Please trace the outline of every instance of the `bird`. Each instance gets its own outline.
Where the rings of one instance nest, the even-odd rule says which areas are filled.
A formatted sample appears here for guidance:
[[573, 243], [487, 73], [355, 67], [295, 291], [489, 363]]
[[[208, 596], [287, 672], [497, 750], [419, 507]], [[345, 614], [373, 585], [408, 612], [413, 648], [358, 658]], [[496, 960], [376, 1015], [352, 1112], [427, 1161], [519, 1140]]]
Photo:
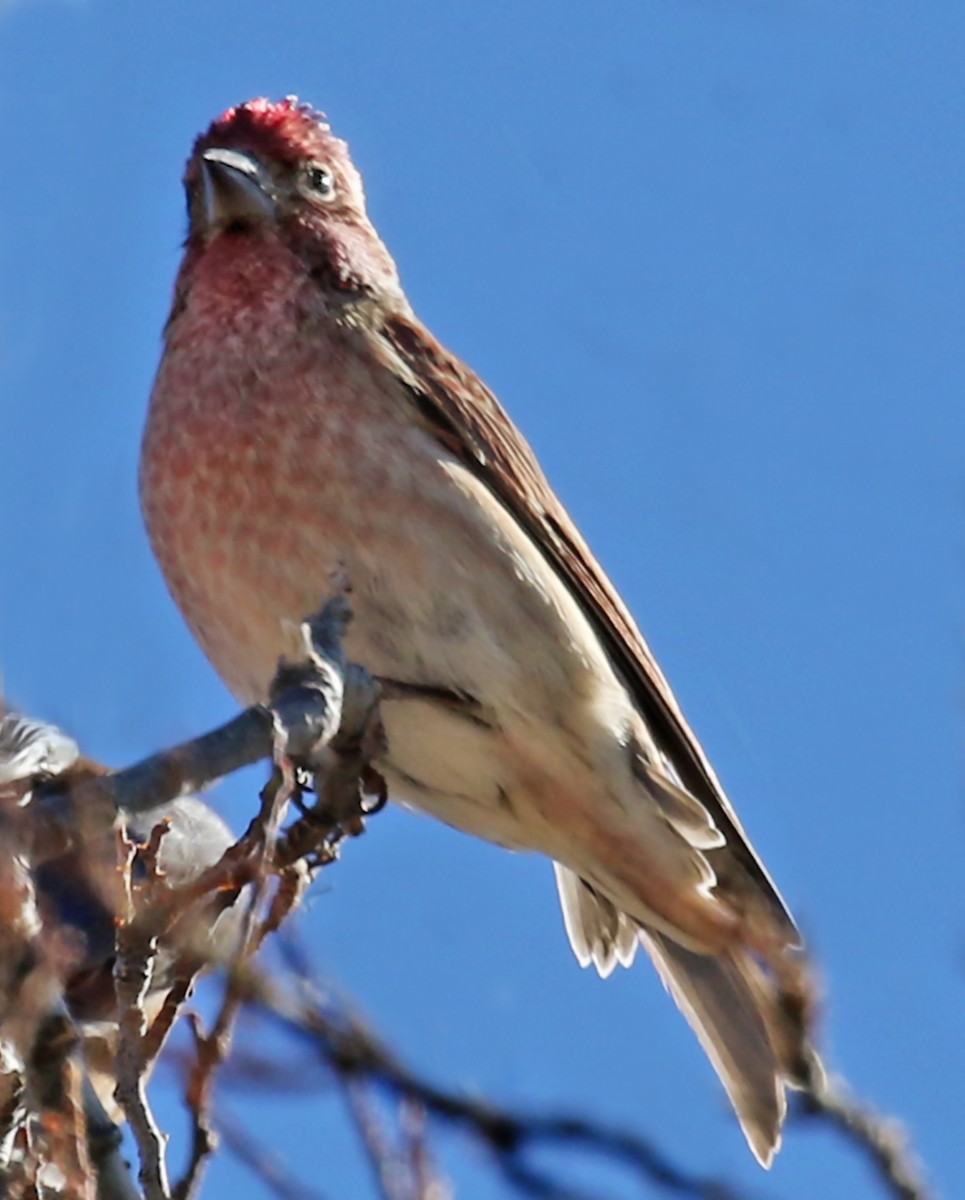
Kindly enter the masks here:
[[420, 322], [406, 298], [394, 260], [367, 215], [361, 175], [323, 113], [290, 96], [253, 99], [228, 109], [195, 141], [185, 172], [188, 230], [141, 444], [140, 497], [149, 540], [174, 600], [216, 671], [245, 704], [264, 701], [290, 623], [317, 609], [335, 577], [351, 581], [353, 612], [346, 652], [383, 682], [386, 746], [377, 765], [395, 798], [475, 837], [552, 860], [568, 939], [579, 962], [606, 976], [644, 949], [717, 1070], [755, 1157], [767, 1167], [780, 1144], [789, 1087], [801, 1086], [810, 1019], [800, 999], [803, 941], [637, 624], [555, 493], [527, 442], [488, 387]]

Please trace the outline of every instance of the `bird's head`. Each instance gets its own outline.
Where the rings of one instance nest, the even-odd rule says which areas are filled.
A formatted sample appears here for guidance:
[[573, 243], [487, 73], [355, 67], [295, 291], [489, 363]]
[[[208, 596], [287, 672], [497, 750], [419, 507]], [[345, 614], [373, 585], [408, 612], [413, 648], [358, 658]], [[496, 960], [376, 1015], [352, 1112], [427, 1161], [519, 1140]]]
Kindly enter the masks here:
[[260, 97], [226, 110], [196, 142], [185, 173], [189, 223], [189, 246], [199, 251], [216, 239], [278, 238], [301, 259], [320, 285], [337, 291], [381, 295], [399, 291], [396, 267], [367, 216], [361, 176], [352, 162], [345, 142], [334, 135], [323, 115], [292, 96], [275, 102]]

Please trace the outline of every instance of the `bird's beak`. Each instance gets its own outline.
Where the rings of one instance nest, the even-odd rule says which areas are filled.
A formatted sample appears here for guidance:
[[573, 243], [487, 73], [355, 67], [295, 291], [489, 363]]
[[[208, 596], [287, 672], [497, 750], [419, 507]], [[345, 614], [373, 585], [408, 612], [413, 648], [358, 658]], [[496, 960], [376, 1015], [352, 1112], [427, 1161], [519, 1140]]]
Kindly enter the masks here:
[[254, 156], [231, 149], [211, 148], [201, 155], [202, 213], [205, 226], [211, 231], [239, 222], [254, 223], [275, 219], [276, 211], [274, 189], [268, 175]]

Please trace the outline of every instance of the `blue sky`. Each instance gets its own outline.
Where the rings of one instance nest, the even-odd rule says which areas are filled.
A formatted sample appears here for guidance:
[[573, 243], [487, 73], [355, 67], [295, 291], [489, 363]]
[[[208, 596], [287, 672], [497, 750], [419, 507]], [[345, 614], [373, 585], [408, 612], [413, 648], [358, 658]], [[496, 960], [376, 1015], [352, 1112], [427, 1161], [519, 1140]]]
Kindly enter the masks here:
[[[193, 136], [231, 102], [295, 92], [327, 111], [365, 175], [372, 214], [397, 258], [416, 311], [499, 392], [641, 622], [758, 845], [812, 940], [827, 982], [826, 1029], [836, 1062], [864, 1094], [907, 1120], [937, 1184], [960, 1178], [965, 974], [961, 744], [965, 434], [963, 390], [965, 135], [965, 7], [952, 0], [669, 0], [305, 3], [22, 0], [0, 6], [0, 138], [5, 184], [0, 190], [0, 507], [5, 551], [0, 580], [0, 659], [6, 691], [30, 711], [59, 721], [92, 752], [119, 764], [222, 721], [235, 707], [183, 627], [146, 548], [134, 487], [139, 436], [184, 229], [179, 176]], [[380, 817], [313, 897], [302, 926], [318, 964], [422, 1070], [497, 1099], [572, 1107], [649, 1132], [695, 1169], [723, 1174], [762, 1197], [879, 1196], [861, 1165], [829, 1137], [794, 1127], [769, 1179], [754, 1167], [701, 1052], [646, 965], [603, 983], [578, 969], [566, 946], [548, 864], [478, 844], [397, 810]], [[228, 1100], [329, 1196], [365, 1195], [368, 1182], [332, 1096], [299, 1094]], [[446, 1162], [469, 1199], [500, 1194], [478, 1157], [446, 1142]], [[247, 819], [257, 779], [222, 787], [217, 803], [237, 826]], [[206, 1195], [218, 1200], [244, 1185], [228, 1161], [213, 1170]]]

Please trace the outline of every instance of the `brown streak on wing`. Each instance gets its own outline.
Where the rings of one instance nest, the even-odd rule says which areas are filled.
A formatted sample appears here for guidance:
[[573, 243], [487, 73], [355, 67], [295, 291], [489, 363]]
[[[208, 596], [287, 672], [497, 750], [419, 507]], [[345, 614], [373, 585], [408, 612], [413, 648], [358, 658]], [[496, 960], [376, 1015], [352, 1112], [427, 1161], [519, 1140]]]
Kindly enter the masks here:
[[737, 817], [637, 625], [548, 482], [531, 449], [494, 396], [469, 368], [439, 344], [417, 321], [398, 313], [383, 313], [373, 321], [387, 353], [386, 365], [402, 378], [424, 423], [430, 428], [433, 436], [491, 489], [531, 536], [536, 545], [558, 570], [593, 623], [616, 668], [629, 687], [660, 748], [674, 766], [687, 790], [705, 804], [726, 839], [727, 847], [755, 883], [762, 899], [784, 933], [795, 940], [794, 923], [748, 840]]

